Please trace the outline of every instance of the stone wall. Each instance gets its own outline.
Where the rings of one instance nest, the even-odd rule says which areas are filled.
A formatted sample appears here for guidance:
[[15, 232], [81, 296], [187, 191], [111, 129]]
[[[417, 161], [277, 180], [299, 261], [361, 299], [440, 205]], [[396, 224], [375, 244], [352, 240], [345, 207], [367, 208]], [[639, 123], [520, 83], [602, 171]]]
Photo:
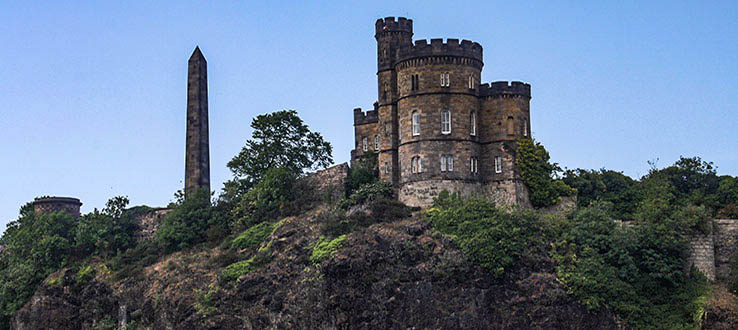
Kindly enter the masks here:
[[137, 243], [149, 241], [153, 241], [155, 237], [155, 234], [164, 218], [173, 209], [152, 209], [152, 210], [141, 215], [135, 218], [135, 224], [136, 228], [133, 236]]
[[61, 212], [68, 213], [77, 219], [80, 215], [80, 208], [82, 204], [78, 198], [64, 197], [48, 196], [46, 197], [35, 198], [33, 202], [34, 213], [38, 214], [42, 214], [54, 212]]
[[714, 222], [714, 234], [715, 252], [714, 250], [715, 260], [716, 278], [719, 280], [726, 280], [730, 275], [730, 267], [729, 269], [730, 258], [738, 249], [738, 219], [716, 219]]
[[337, 200], [346, 195], [346, 187], [349, 171], [349, 167], [347, 163], [343, 163], [309, 174], [306, 178], [314, 188], [316, 194], [321, 194], [325, 196], [330, 200]]
[[715, 242], [712, 229], [711, 227], [708, 233], [700, 233], [693, 235], [690, 239], [690, 255], [688, 258], [688, 263], [703, 273], [709, 280], [716, 280], [715, 253]]

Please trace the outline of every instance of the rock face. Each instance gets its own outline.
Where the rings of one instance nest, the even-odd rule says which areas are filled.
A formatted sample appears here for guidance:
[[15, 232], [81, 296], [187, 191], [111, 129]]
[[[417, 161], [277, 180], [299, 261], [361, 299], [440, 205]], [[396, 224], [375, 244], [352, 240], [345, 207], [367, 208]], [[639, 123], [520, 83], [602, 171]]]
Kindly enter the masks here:
[[568, 296], [554, 274], [553, 263], [544, 255], [535, 257], [536, 261], [524, 261], [500, 280], [468, 261], [450, 239], [433, 231], [425, 220], [418, 216], [375, 224], [355, 231], [348, 235], [343, 247], [319, 264], [310, 263], [312, 244], [322, 235], [318, 229], [326, 210], [318, 209], [296, 217], [287, 218], [260, 247], [269, 251], [269, 261], [254, 271], [241, 276], [237, 282], [223, 283], [218, 281], [220, 270], [238, 260], [245, 260], [251, 252], [201, 247], [167, 256], [137, 273], [132, 273], [119, 280], [101, 271], [94, 279], [83, 282], [70, 270], [62, 271], [47, 281], [13, 319], [13, 329], [83, 329], [124, 323], [159, 329], [283, 329], [376, 329], [441, 328], [445, 329], [562, 328], [572, 329], [617, 328], [616, 319], [606, 311], [592, 314]]

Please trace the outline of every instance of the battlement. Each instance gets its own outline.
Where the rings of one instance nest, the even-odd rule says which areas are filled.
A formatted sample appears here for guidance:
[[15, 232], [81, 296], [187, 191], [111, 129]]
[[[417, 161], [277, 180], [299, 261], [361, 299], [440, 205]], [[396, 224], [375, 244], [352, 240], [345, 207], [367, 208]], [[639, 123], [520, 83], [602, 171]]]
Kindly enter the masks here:
[[506, 82], [508, 81], [498, 81], [496, 82], [492, 82], [491, 84], [485, 83], [480, 86], [480, 96], [503, 96], [503, 95], [531, 97], [531, 88], [530, 84], [525, 83], [518, 81]]
[[398, 17], [396, 21], [394, 17], [386, 17], [377, 20], [375, 24], [375, 30], [376, 34], [387, 32], [402, 32], [413, 33], [413, 23], [412, 19], [408, 19], [404, 17]]
[[452, 38], [448, 38], [446, 42], [440, 39], [431, 39], [429, 44], [426, 39], [416, 40], [414, 44], [402, 47], [398, 50], [398, 61], [406, 60], [424, 57], [437, 56], [450, 56], [471, 58], [483, 62], [483, 48], [479, 43], [466, 40], [459, 41], [459, 39]]
[[373, 123], [378, 123], [378, 114], [377, 105], [375, 102], [375, 109], [363, 112], [361, 108], [356, 108], [353, 110], [354, 114], [354, 126]]

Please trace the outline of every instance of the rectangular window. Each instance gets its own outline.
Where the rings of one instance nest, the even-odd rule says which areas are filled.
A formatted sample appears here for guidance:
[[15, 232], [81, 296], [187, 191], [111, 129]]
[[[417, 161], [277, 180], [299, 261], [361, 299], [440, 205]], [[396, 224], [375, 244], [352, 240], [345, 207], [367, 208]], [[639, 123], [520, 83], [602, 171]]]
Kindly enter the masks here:
[[470, 114], [470, 135], [475, 136], [476, 134], [476, 112], [472, 111]]
[[417, 173], [417, 158], [415, 157], [414, 156], [411, 160], [411, 173]]
[[441, 133], [444, 134], [450, 134], [451, 132], [451, 115], [450, 110], [443, 110], [442, 112], [441, 125]]
[[469, 76], [468, 83], [468, 88], [470, 89], [474, 89], [475, 87], [474, 81], [474, 77], [473, 76]]
[[367, 151], [368, 149], [368, 141], [367, 137], [363, 137], [363, 151]]
[[420, 173], [422, 172], [422, 158], [418, 157], [417, 158], [417, 172]]
[[374, 140], [374, 149], [375, 151], [379, 151], [379, 136], [377, 135], [375, 135]]
[[502, 160], [500, 156], [496, 156], [498, 157], [495, 157], [495, 173], [502, 173]]
[[478, 172], [478, 159], [475, 157], [471, 157], [470, 160], [470, 172], [473, 174], [477, 174]]
[[385, 174], [389, 174], [390, 172], [390, 167], [389, 162], [386, 162], [384, 163], [385, 167], [384, 165], [385, 169]]
[[412, 135], [415, 136], [420, 135], [420, 117], [419, 113], [416, 109], [412, 114], [411, 121], [412, 119]]
[[512, 117], [508, 117], [507, 122], [507, 134], [510, 135], [514, 135], [514, 118]]
[[416, 74], [412, 75], [411, 76], [411, 90], [413, 91], [417, 91], [419, 88], [419, 76]]
[[527, 121], [528, 120], [523, 120], [523, 136], [528, 136]]
[[454, 159], [452, 155], [441, 155], [441, 171], [444, 172], [449, 172], [453, 171], [454, 165]]

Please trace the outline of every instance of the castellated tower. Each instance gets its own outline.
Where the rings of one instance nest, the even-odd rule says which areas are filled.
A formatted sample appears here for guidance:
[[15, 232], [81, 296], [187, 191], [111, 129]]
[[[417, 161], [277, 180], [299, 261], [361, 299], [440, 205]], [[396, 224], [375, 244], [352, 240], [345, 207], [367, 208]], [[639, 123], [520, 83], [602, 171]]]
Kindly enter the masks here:
[[204, 189], [210, 192], [209, 153], [208, 103], [207, 78], [207, 63], [200, 49], [196, 47], [188, 62], [187, 113], [185, 180], [185, 197], [199, 189]]
[[393, 183], [400, 201], [412, 206], [427, 206], [443, 189], [465, 195], [480, 195], [502, 204], [529, 204], [527, 191], [519, 178], [515, 163], [516, 139], [529, 136], [530, 130], [529, 109], [530, 85], [519, 82], [495, 82], [488, 84], [480, 84], [483, 65], [482, 46], [469, 40], [437, 39], [412, 41], [412, 19], [388, 17], [376, 21], [376, 35], [378, 50], [378, 101], [371, 111], [354, 110], [356, 148], [352, 153], [352, 161], [376, 154], [381, 180]]

